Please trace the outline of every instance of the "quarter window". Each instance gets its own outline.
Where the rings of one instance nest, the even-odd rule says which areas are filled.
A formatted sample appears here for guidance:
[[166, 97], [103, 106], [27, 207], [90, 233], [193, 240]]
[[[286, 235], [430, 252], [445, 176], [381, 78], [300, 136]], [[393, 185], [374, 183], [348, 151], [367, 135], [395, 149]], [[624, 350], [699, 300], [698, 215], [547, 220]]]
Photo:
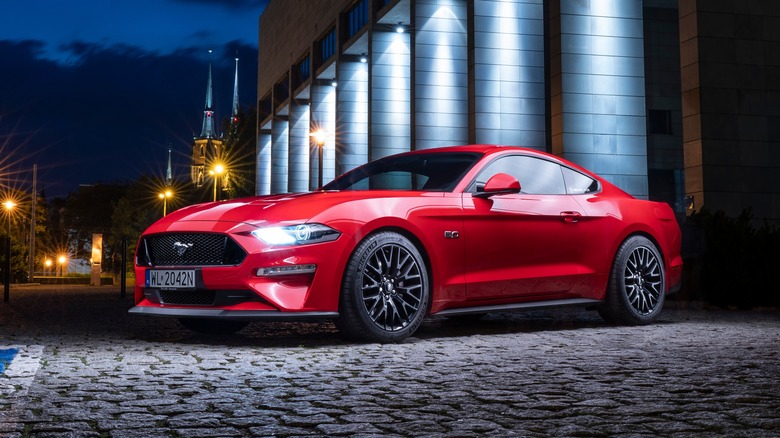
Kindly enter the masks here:
[[564, 167], [562, 167], [567, 193], [574, 195], [598, 192], [599, 186], [597, 181], [577, 171]]

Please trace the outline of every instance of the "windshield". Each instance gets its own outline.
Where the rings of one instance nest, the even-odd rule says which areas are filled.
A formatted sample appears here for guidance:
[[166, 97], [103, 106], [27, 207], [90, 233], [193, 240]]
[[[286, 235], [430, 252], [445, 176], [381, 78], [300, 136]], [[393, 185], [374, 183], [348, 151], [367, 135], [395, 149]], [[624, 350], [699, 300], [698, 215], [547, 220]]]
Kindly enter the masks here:
[[443, 192], [452, 191], [458, 182], [469, 169], [477, 162], [481, 155], [477, 153], [457, 152], [451, 153], [430, 153], [390, 156], [367, 163], [341, 176], [323, 187], [324, 190], [409, 190], [438, 191]]

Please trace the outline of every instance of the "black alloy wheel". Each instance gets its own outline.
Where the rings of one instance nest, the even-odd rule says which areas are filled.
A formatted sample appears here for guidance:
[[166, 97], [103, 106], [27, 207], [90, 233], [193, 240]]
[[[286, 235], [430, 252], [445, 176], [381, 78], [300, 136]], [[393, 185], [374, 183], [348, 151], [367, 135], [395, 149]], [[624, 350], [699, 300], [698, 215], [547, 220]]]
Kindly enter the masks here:
[[340, 302], [340, 314], [336, 321], [338, 329], [349, 338], [381, 342], [398, 342], [412, 335], [422, 323], [428, 309], [429, 297], [428, 272], [423, 258], [413, 243], [403, 236], [394, 232], [380, 232], [367, 238], [357, 246], [350, 259], [345, 272]]
[[604, 319], [610, 322], [625, 324], [649, 324], [658, 318], [664, 303], [666, 287], [663, 259], [655, 245], [645, 237], [636, 235], [629, 238], [622, 244], [617, 253], [614, 260], [605, 301], [599, 308], [599, 312]]

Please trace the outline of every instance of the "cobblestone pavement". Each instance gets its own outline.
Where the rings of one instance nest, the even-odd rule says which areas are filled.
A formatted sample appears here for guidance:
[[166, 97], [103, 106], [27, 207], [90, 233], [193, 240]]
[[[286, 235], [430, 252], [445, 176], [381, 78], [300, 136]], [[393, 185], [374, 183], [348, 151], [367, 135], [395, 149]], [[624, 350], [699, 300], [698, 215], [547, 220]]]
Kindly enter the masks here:
[[119, 299], [118, 287], [20, 287], [11, 288], [11, 303], [0, 303], [0, 348], [19, 348], [19, 353], [0, 379], [0, 437], [107, 436], [262, 436], [339, 435], [386, 436], [667, 436], [712, 435], [757, 437], [780, 436], [780, 315], [775, 311], [753, 312], [667, 308], [659, 323], [648, 327], [615, 327], [604, 324], [596, 313], [575, 309], [495, 315], [467, 324], [432, 317], [414, 338], [397, 345], [357, 344], [341, 341], [331, 323], [256, 323], [234, 336], [210, 337], [189, 333], [172, 320], [127, 315], [132, 298]]

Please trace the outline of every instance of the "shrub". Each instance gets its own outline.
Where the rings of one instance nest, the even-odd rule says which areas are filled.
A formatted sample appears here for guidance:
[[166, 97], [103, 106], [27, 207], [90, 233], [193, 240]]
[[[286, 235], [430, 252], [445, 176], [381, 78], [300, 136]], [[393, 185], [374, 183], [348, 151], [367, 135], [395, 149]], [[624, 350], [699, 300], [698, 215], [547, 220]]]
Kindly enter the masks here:
[[729, 217], [722, 211], [713, 212], [703, 209], [688, 217], [683, 225], [684, 286], [680, 297], [684, 299], [701, 300], [720, 307], [733, 306], [747, 308], [780, 305], [780, 293], [774, 280], [774, 269], [778, 269], [778, 250], [780, 243], [780, 230], [766, 223], [756, 230], [750, 209], [745, 210], [736, 218]]

